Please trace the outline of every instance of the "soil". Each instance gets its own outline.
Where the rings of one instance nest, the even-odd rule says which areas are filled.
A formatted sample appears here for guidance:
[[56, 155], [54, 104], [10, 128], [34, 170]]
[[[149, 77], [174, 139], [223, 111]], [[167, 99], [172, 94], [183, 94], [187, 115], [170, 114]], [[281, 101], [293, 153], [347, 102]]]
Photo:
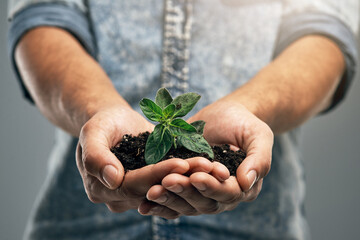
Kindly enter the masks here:
[[[145, 158], [144, 157], [145, 147], [147, 139], [150, 134], [149, 132], [139, 134], [138, 136], [124, 135], [123, 140], [116, 146], [111, 149], [111, 150], [121, 162], [124, 167], [125, 171], [132, 170], [146, 166]], [[196, 153], [189, 150], [183, 147], [173, 148], [173, 146], [163, 159], [175, 158], [179, 158], [183, 159], [200, 156], [208, 159], [211, 161], [217, 161], [225, 165], [229, 170], [231, 175], [235, 176], [237, 168], [246, 156], [245, 152], [242, 150], [235, 151], [231, 150], [229, 145], [226, 144], [218, 146], [214, 146], [212, 147], [214, 154], [214, 159], [210, 159], [208, 155], [204, 153], [202, 154]]]

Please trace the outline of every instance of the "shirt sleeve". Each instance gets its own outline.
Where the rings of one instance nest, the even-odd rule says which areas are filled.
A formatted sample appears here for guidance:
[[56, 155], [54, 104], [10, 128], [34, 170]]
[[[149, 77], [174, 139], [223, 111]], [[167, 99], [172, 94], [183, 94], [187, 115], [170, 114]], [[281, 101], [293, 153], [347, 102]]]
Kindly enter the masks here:
[[329, 108], [322, 113], [327, 112], [337, 106], [344, 98], [354, 78], [358, 61], [357, 41], [356, 38], [358, 28], [359, 16], [359, 0], [353, 0], [342, 1], [332, 0], [326, 0], [300, 1], [286, 0], [285, 2], [283, 18], [278, 37], [277, 45], [275, 51], [275, 57], [281, 53], [285, 48], [298, 39], [307, 35], [315, 34], [325, 36], [335, 42], [343, 53], [345, 60], [346, 68], [341, 81], [333, 97], [333, 100]]
[[14, 55], [15, 49], [17, 44], [25, 33], [34, 28], [41, 26], [52, 26], [61, 28], [72, 34], [81, 44], [90, 55], [95, 56], [96, 51], [88, 15], [84, 5], [77, 5], [73, 3], [66, 3], [66, 1], [38, 1], [35, 3], [30, 3], [31, 1], [27, 1], [28, 3], [24, 5], [24, 1], [13, 1], [19, 3], [17, 4], [10, 5], [9, 14], [10, 27], [8, 37], [8, 51], [14, 71], [22, 89], [24, 97], [33, 103], [33, 101], [23, 82], [15, 61]]

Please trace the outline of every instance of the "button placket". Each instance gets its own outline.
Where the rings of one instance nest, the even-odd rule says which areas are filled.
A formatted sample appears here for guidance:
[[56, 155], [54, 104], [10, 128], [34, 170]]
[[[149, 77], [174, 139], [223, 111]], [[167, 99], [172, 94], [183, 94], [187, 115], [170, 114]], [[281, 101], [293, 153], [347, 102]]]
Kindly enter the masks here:
[[165, 0], [164, 11], [163, 43], [162, 62], [162, 73], [161, 77], [162, 81], [162, 86], [167, 88], [175, 96], [181, 94], [187, 91], [189, 86], [188, 82], [189, 76], [189, 70], [188, 63], [190, 55], [189, 47], [191, 36], [191, 30], [193, 19], [193, 0]]

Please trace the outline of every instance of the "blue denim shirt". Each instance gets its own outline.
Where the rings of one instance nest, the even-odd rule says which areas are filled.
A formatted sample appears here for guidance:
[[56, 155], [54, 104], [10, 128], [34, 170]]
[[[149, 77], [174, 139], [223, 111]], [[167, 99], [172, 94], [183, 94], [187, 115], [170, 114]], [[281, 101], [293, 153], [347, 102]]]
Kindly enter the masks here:
[[[10, 6], [11, 27], [9, 37], [9, 48], [12, 59], [15, 46], [23, 34], [34, 27], [46, 25], [55, 26], [65, 29], [75, 36], [104, 69], [121, 95], [138, 111], [138, 101], [143, 97], [154, 98], [157, 89], [165, 85], [174, 96], [189, 91], [201, 93], [202, 99], [193, 112], [231, 92], [246, 82], [296, 39], [309, 34], [321, 34], [334, 40], [344, 53], [347, 69], [344, 75], [345, 91], [353, 77], [357, 56], [354, 37], [357, 28], [359, 3], [355, 0], [342, 1], [330, 0], [309, 1], [273, 0], [156, 0], [118, 1], [110, 0], [68, 1], [14, 0]], [[305, 193], [304, 174], [299, 148], [300, 128], [287, 133], [275, 137], [272, 168], [268, 176], [264, 179], [263, 188], [257, 200], [251, 203], [242, 203], [234, 210], [215, 215], [185, 216], [175, 220], [167, 220], [157, 217], [141, 216], [134, 209], [121, 214], [112, 213], [102, 204], [93, 204], [87, 199], [80, 176], [76, 167], [74, 156], [77, 140], [57, 129], [56, 142], [51, 157], [47, 179], [39, 196], [25, 235], [26, 239], [214, 239], [310, 239], [303, 206]], [[31, 98], [24, 87], [25, 96]], [[16, 72], [16, 63], [12, 61]]]

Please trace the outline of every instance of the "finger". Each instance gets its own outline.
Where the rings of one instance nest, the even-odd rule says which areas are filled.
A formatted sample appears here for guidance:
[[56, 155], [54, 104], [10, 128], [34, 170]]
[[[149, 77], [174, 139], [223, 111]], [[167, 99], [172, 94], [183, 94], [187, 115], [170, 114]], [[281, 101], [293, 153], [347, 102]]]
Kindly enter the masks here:
[[201, 157], [193, 157], [195, 158], [184, 159], [189, 163], [190, 169], [188, 173], [187, 171], [187, 175], [191, 175], [192, 173], [199, 172], [211, 173], [214, 177], [220, 181], [223, 181], [229, 178], [230, 174], [228, 169], [222, 164], [221, 163], [216, 161], [212, 162], [209, 160], [205, 158]]
[[[94, 203], [101, 203], [106, 202], [111, 199], [105, 197], [105, 189], [107, 189], [111, 191], [100, 182], [97, 178], [93, 176], [88, 174], [85, 170], [82, 160], [82, 149], [80, 144], [78, 142], [76, 150], [76, 163], [80, 174], [83, 181], [84, 188], [89, 200]], [[100, 192], [101, 194], [98, 193]]]
[[156, 164], [149, 165], [138, 169], [127, 172], [124, 181], [122, 185], [119, 189], [120, 195], [132, 195], [136, 194], [140, 196], [146, 197], [145, 196], [147, 192], [153, 185], [160, 184], [164, 177], [172, 173], [185, 174], [189, 169], [189, 165], [187, 161], [180, 159], [173, 158], [168, 160], [162, 161]]
[[92, 126], [92, 124], [85, 124], [81, 131], [79, 143], [80, 143], [82, 151], [82, 162], [85, 170], [91, 175], [95, 177], [106, 186], [111, 189], [114, 189], [120, 186], [121, 183], [124, 176], [124, 170], [122, 165], [115, 155], [110, 151], [111, 143], [108, 139], [106, 133], [100, 129]]
[[104, 203], [114, 201], [118, 201], [120, 200], [118, 191], [117, 189], [113, 190], [107, 187], [95, 177], [89, 174], [85, 169], [83, 164], [81, 154], [82, 156], [82, 149], [80, 144], [77, 145], [76, 154], [76, 163], [83, 181], [84, 188], [89, 200], [94, 203]]
[[145, 198], [146, 194], [150, 187], [161, 182], [163, 177], [173, 172], [178, 172], [182, 174], [188, 171], [188, 165], [183, 159], [173, 159], [171, 160], [167, 160], [154, 165], [145, 166], [145, 167], [128, 172], [125, 176], [122, 185], [118, 188], [113, 190], [106, 187], [95, 177], [88, 174], [85, 170], [81, 175], [83, 179], [84, 187], [89, 199], [94, 203], [124, 201], [129, 201], [135, 204], [139, 204], [139, 201]]
[[217, 179], [218, 181], [222, 182], [226, 180], [230, 177], [230, 173], [227, 167], [219, 162], [215, 161], [213, 163], [213, 169], [211, 173], [211, 175]]
[[243, 196], [242, 201], [248, 202], [252, 202], [252, 201], [256, 200], [262, 188], [263, 179], [260, 179], [259, 181], [255, 183], [253, 187], [247, 192], [246, 191], [244, 198]]
[[89, 176], [85, 170], [83, 165], [82, 158], [82, 149], [80, 144], [78, 142], [76, 150], [76, 161], [77, 167], [81, 176], [83, 183], [84, 188], [89, 200], [94, 203], [97, 203], [104, 202], [92, 193], [94, 192], [92, 190], [91, 192], [92, 186], [91, 186], [96, 178], [92, 177], [94, 176]]
[[267, 175], [270, 170], [272, 157], [273, 135], [270, 129], [263, 127], [264, 131], [259, 131], [248, 137], [245, 145], [245, 149], [247, 153], [247, 155], [243, 162], [241, 163], [236, 172], [237, 179], [243, 191], [249, 191], [254, 185], [257, 181]]
[[174, 219], [179, 217], [180, 215], [179, 213], [168, 208], [164, 206], [162, 206], [156, 203], [145, 200], [140, 204], [138, 208], [138, 212], [142, 215], [149, 215], [162, 217], [168, 219]]
[[182, 198], [171, 192], [167, 190], [161, 185], [156, 185], [152, 187], [151, 187], [146, 195], [148, 200], [158, 203], [160, 205], [165, 206], [170, 209], [174, 210], [176, 212], [180, 213], [181, 215], [192, 216], [197, 215], [197, 212], [195, 208], [194, 208], [187, 202]]
[[[196, 189], [196, 188], [192, 186], [188, 177], [178, 174], [171, 174], [163, 179], [162, 184], [167, 190], [174, 193], [185, 200], [194, 208], [200, 213], [205, 214], [212, 214], [220, 212], [222, 209], [218, 202], [212, 199], [205, 197], [200, 193]], [[206, 174], [205, 172], [201, 174]]]
[[239, 184], [240, 185], [242, 190], [246, 192], [250, 190], [258, 180], [262, 178], [267, 174], [270, 169], [271, 163], [271, 156], [265, 157], [267, 156], [259, 156], [259, 154], [255, 154], [253, 155], [247, 156], [243, 162], [241, 163], [236, 172], [237, 179]]
[[190, 175], [195, 172], [204, 172], [208, 173], [212, 171], [213, 170], [213, 166], [211, 162], [207, 159], [202, 157], [195, 157], [193, 158], [189, 158], [184, 160], [187, 161], [189, 165], [189, 170], [186, 174]]
[[220, 182], [212, 176], [208, 174], [200, 173], [195, 173], [190, 176], [190, 183], [196, 188], [197, 188], [202, 195], [207, 198], [210, 198], [216, 201], [227, 204], [231, 204], [239, 201], [243, 198], [244, 194], [241, 190], [237, 181], [235, 177], [233, 176], [223, 182]]
[[239, 150], [240, 150], [240, 148], [234, 145], [230, 144], [230, 150], [235, 151], [235, 152]]
[[[110, 208], [116, 208], [111, 203], [118, 203], [114, 205], [118, 205], [123, 202], [122, 206], [125, 210], [125, 205], [128, 210], [130, 205], [132, 208], [136, 208], [140, 203], [144, 197], [145, 194], [141, 195], [131, 192], [126, 192], [120, 189], [122, 187], [113, 190], [106, 187], [96, 178], [94, 176], [88, 175], [84, 184], [85, 191], [90, 201], [94, 203], [110, 203], [110, 207], [108, 206], [110, 210], [113, 211]], [[120, 210], [113, 210], [116, 212], [120, 212]], [[119, 205], [116, 209], [120, 209]]]

